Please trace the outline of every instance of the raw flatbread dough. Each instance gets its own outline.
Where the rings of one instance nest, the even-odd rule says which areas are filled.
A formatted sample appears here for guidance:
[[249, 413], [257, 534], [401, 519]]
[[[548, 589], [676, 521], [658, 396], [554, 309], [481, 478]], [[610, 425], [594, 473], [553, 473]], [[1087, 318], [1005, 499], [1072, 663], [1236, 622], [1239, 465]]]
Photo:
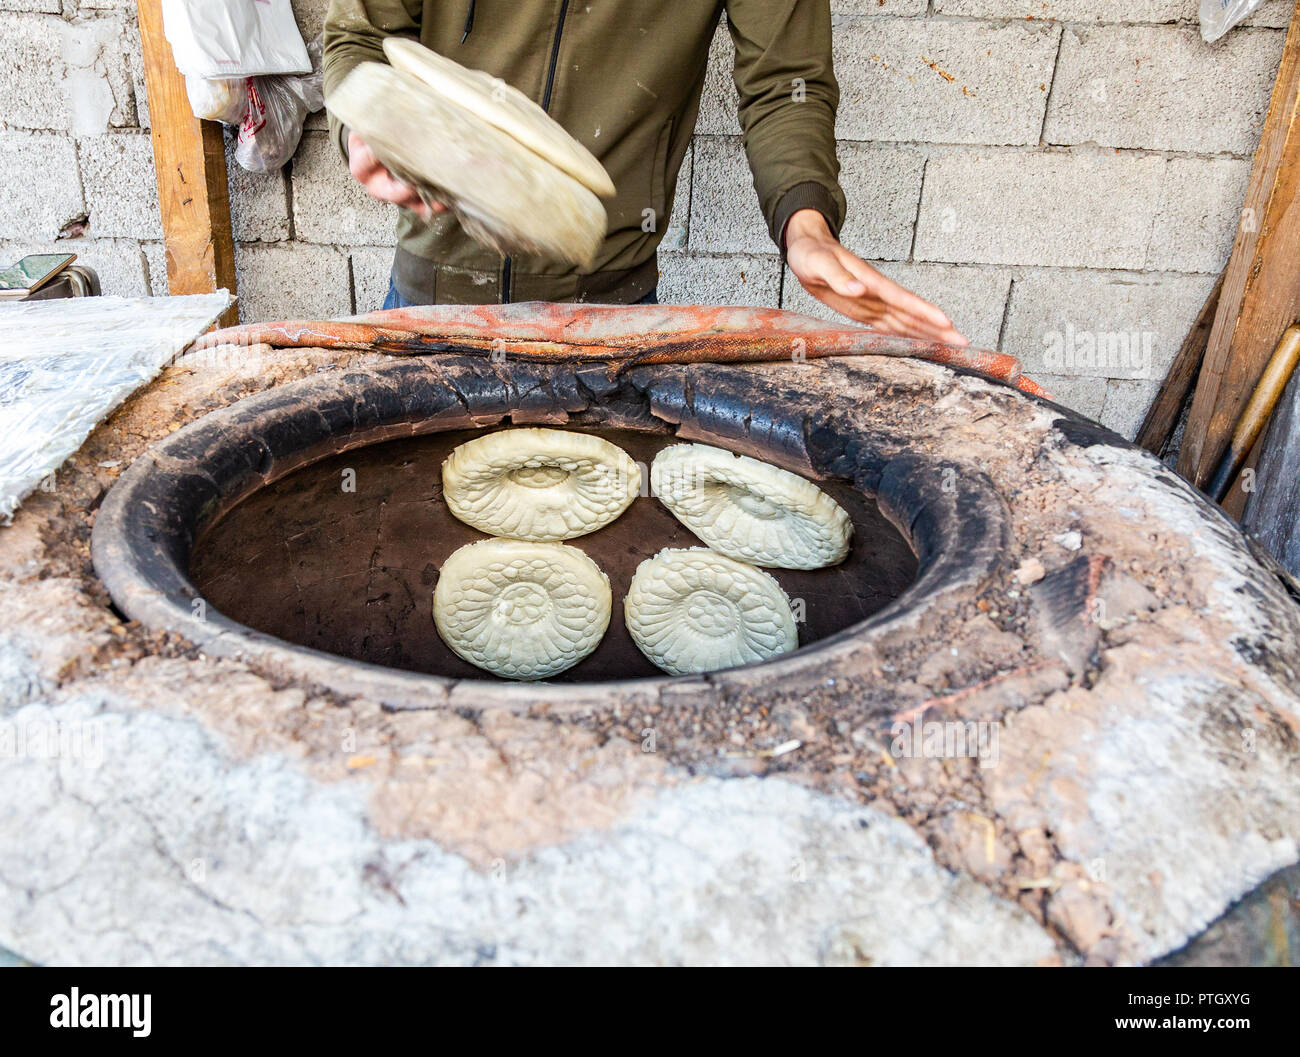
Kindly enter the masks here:
[[798, 648], [797, 630], [789, 601], [778, 582], [768, 573], [705, 548], [667, 549], [638, 565], [624, 604], [626, 626], [642, 653], [664, 671], [677, 675], [713, 671], [760, 661]]
[[489, 124], [499, 129], [570, 175], [599, 196], [606, 197], [615, 194], [615, 187], [599, 161], [536, 103], [514, 87], [484, 71], [467, 68], [407, 38], [389, 36], [383, 42], [385, 55], [394, 67], [419, 79], [432, 89]]
[[852, 533], [852, 521], [842, 508], [811, 481], [761, 461], [702, 444], [678, 444], [664, 449], [656, 456], [651, 469], [652, 492], [708, 546], [735, 559], [761, 566], [792, 569], [814, 569], [839, 563], [847, 556]]
[[641, 469], [621, 448], [597, 436], [555, 429], [519, 428], [487, 434], [456, 447], [442, 465], [443, 496], [453, 515], [482, 532], [524, 540], [551, 541], [574, 538], [594, 531], [618, 518], [641, 490]]
[[608, 578], [588, 556], [574, 546], [493, 538], [464, 546], [453, 553], [443, 564], [433, 598], [433, 614], [438, 633], [449, 648], [466, 661], [505, 678], [526, 681], [544, 679], [568, 669], [591, 653], [602, 639], [610, 619], [612, 600]]
[[472, 238], [502, 254], [529, 254], [590, 268], [607, 229], [605, 209], [590, 189], [519, 141], [429, 88], [420, 79], [382, 63], [361, 63], [330, 95], [326, 104], [333, 114], [365, 140], [376, 156], [395, 176], [411, 184], [426, 201], [444, 203]]

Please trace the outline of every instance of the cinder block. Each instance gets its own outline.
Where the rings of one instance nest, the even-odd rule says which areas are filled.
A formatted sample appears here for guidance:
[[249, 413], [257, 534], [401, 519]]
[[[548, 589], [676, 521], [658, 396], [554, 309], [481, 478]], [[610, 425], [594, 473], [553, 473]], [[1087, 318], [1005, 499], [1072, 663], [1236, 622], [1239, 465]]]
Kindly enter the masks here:
[[124, 237], [142, 240], [160, 239], [162, 234], [151, 140], [146, 133], [124, 132], [86, 138], [78, 142], [77, 153], [81, 169], [91, 232], [97, 237]]
[[837, 149], [841, 164], [840, 181], [847, 199], [847, 217], [840, 234], [841, 241], [855, 253], [868, 258], [900, 260], [909, 257], [925, 163], [924, 155], [918, 151], [896, 147], [878, 147], [855, 143], [841, 143]]
[[167, 296], [169, 291], [169, 283], [166, 264], [166, 253], [164, 245], [160, 242], [148, 242], [140, 244], [145, 257], [146, 271], [152, 296]]
[[1013, 284], [1002, 350], [1020, 358], [1027, 372], [1080, 377], [1117, 378], [1161, 381], [1215, 280], [1214, 276], [1043, 270], [1018, 276]]
[[1161, 199], [1146, 258], [1146, 269], [1158, 271], [1220, 272], [1227, 261], [1239, 223], [1259, 223], [1258, 219], [1245, 216], [1242, 210], [1252, 163], [1244, 159], [1170, 158], [1162, 182]]
[[1101, 423], [1130, 440], [1134, 439], [1145, 417], [1146, 413], [1160, 388], [1161, 380], [1112, 380], [1107, 383], [1104, 405], [1098, 417]]
[[1037, 144], [1057, 49], [1059, 26], [1034, 23], [996, 24], [908, 19], [848, 20], [835, 27], [834, 60], [841, 91], [836, 135], [849, 140], [890, 140], [972, 144]]
[[235, 160], [234, 151], [236, 139], [234, 130], [227, 130], [225, 138], [228, 181], [233, 235], [237, 242], [271, 242], [287, 240], [291, 236], [288, 209], [288, 199], [283, 170], [266, 173], [257, 173], [246, 170]]
[[[135, 31], [135, 18], [114, 15], [71, 23], [65, 32], [63, 57], [65, 61], [63, 92], [68, 103], [70, 129], [76, 136], [99, 135], [111, 128], [137, 127], [134, 93], [127, 56], [123, 43], [128, 31]], [[134, 13], [133, 3], [128, 10]]]
[[710, 256], [676, 253], [662, 253], [659, 257], [660, 273], [658, 291], [659, 302], [667, 304], [725, 304], [775, 308], [779, 306], [781, 270], [779, 258], [774, 255]]
[[78, 263], [93, 268], [99, 277], [103, 294], [130, 297], [150, 296], [151, 291], [144, 252], [135, 240], [78, 239], [63, 240], [44, 252], [58, 252], [66, 247], [66, 251], [78, 253]]
[[[331, 0], [291, 0], [299, 29], [305, 42], [309, 44], [322, 34], [326, 13]], [[328, 113], [323, 109], [306, 115], [305, 128], [314, 131], [328, 131]]]
[[914, 259], [963, 263], [1021, 264], [1140, 269], [1144, 263], [1151, 225], [1158, 201], [1165, 162], [1161, 157], [1083, 150], [1070, 152], [960, 151], [932, 152], [926, 170], [914, 251]]
[[837, 25], [841, 19], [837, 16], [854, 17], [875, 17], [882, 16], [915, 17], [925, 15], [928, 5], [928, 0], [831, 0], [830, 7], [833, 20]]
[[123, 38], [127, 70], [135, 105], [137, 127], [148, 130], [151, 126], [148, 108], [146, 79], [145, 75], [141, 40], [137, 21], [133, 19], [127, 22]]
[[355, 312], [363, 313], [381, 310], [387, 294], [395, 251], [390, 247], [353, 247], [350, 252]]
[[1294, 9], [1294, 0], [1267, 0], [1240, 24], [1246, 26], [1260, 26], [1285, 29], [1289, 26]]
[[396, 207], [376, 201], [352, 178], [344, 161], [326, 133], [306, 132], [293, 160], [292, 175], [294, 228], [296, 238], [306, 242], [325, 244], [395, 244]]
[[0, 10], [5, 11], [48, 13], [58, 14], [61, 10], [61, 0], [0, 0]]
[[[942, 309], [972, 344], [985, 348], [997, 348], [1006, 303], [1011, 283], [1011, 271], [1004, 269], [966, 266], [870, 261], [884, 275]], [[839, 323], [849, 321], [810, 295], [787, 268], [783, 289], [783, 308]]]
[[[856, 252], [867, 257], [902, 259], [909, 255], [925, 157], [914, 149], [845, 143], [840, 145], [841, 179], [850, 207], [841, 240]], [[775, 249], [760, 210], [741, 141], [734, 137], [698, 137], [695, 142], [695, 157], [691, 196], [689, 247], [692, 252], [765, 253]]]
[[[1143, 23], [1198, 22], [1199, 0], [934, 0], [934, 13], [943, 15], [995, 19], [1027, 19], [1085, 23], [1136, 24]], [[1267, 0], [1238, 25], [1245, 26], [1288, 27], [1295, 0]]]
[[688, 240], [694, 147], [694, 140], [688, 149], [679, 172], [673, 202], [672, 213], [669, 219], [668, 227], [660, 244], [661, 250], [669, 251], [686, 250]]
[[329, 6], [329, 0], [291, 0], [291, 4], [298, 27], [305, 41], [309, 43], [322, 32], [326, 12]]
[[1104, 405], [1108, 383], [1107, 379], [1093, 376], [1079, 377], [1053, 375], [1035, 371], [1027, 371], [1030, 377], [1048, 391], [1055, 402], [1073, 410], [1093, 420], [1099, 419]]
[[0, 238], [55, 238], [65, 224], [85, 213], [85, 208], [78, 176], [76, 149], [72, 139], [56, 133], [13, 132], [0, 131]]
[[131, 297], [149, 296], [150, 288], [146, 271], [144, 254], [138, 242], [128, 240], [75, 238], [52, 241], [17, 241], [0, 244], [0, 266], [8, 265], [29, 254], [51, 254], [72, 253], [77, 255], [76, 264], [93, 268], [99, 277], [104, 295]]
[[694, 158], [690, 209], [688, 246], [692, 253], [761, 253], [774, 251], [756, 196], [741, 141], [734, 137], [695, 137]]
[[[733, 77], [735, 52], [725, 16], [720, 21], [710, 48], [708, 64], [696, 130], [699, 134], [716, 135], [741, 135], [741, 130], [737, 115], [739, 98]], [[887, 16], [914, 17], [926, 14], [928, 0], [832, 0], [831, 9], [835, 35], [849, 31], [844, 27], [857, 18]], [[836, 67], [839, 77], [839, 62], [837, 58]]]
[[741, 135], [741, 130], [737, 115], [738, 95], [733, 78], [735, 49], [730, 37], [726, 17], [720, 20], [711, 44], [696, 130], [699, 135]]
[[70, 23], [52, 15], [17, 15], [6, 16], [3, 39], [0, 43], [0, 119], [12, 127], [72, 131], [78, 135], [103, 134], [108, 128], [132, 125], [135, 117], [129, 80], [121, 42], [125, 30], [123, 17], [115, 16]]
[[330, 247], [293, 243], [254, 244], [235, 246], [240, 322], [261, 322], [284, 319], [327, 319], [353, 314], [347, 255]]
[[1282, 49], [1284, 35], [1272, 30], [1236, 30], [1211, 46], [1202, 41], [1195, 28], [1151, 27], [1071, 28], [1065, 31], [1043, 138], [1050, 144], [1095, 143], [1102, 146], [1213, 153], [1251, 154], [1257, 144]]
[[19, 128], [68, 130], [70, 124], [68, 106], [62, 90], [63, 42], [68, 26], [61, 18], [19, 14], [4, 18], [3, 40], [0, 44], [0, 117], [6, 125]]
[[1057, 20], [1067, 22], [1121, 23], [1157, 23], [1196, 18], [1199, 0], [934, 0], [935, 14], [995, 19]]

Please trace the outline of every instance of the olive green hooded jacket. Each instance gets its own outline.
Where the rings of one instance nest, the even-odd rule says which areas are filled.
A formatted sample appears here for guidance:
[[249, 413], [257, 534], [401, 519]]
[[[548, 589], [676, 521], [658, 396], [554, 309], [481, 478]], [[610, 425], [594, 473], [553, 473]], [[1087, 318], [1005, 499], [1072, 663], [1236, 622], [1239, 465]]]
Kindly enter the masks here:
[[[631, 302], [651, 291], [658, 278], [656, 251], [672, 210], [677, 177], [696, 123], [710, 43], [724, 9], [736, 52], [735, 73], [744, 143], [764, 217], [779, 248], [786, 221], [796, 209], [817, 208], [838, 233], [845, 210], [833, 135], [838, 88], [832, 69], [829, 0], [331, 0], [324, 29], [324, 71], [326, 94], [362, 61], [383, 61], [382, 38], [394, 34], [410, 37], [463, 65], [500, 77], [534, 99], [605, 166], [616, 187], [615, 197], [605, 200], [609, 230], [590, 273], [535, 257], [504, 258], [472, 241], [447, 214], [427, 222], [403, 210], [393, 276], [400, 294], [416, 303], [490, 303], [529, 300]], [[335, 140], [345, 149], [346, 132], [331, 119]]]

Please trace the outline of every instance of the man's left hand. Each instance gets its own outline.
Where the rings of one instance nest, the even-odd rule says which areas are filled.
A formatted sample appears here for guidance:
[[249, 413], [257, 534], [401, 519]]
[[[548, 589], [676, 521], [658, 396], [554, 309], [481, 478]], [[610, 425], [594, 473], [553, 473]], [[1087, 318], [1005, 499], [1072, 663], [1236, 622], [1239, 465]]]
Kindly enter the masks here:
[[884, 333], [963, 346], [970, 344], [940, 309], [895, 283], [841, 245], [831, 232], [824, 216], [816, 210], [805, 209], [795, 212], [787, 223], [785, 234], [787, 265], [807, 292], [839, 313]]

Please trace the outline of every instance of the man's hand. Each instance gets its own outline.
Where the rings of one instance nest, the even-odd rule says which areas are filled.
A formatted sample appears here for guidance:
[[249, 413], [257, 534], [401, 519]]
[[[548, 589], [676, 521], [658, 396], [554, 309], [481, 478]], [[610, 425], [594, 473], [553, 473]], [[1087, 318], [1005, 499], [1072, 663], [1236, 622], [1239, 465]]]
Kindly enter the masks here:
[[434, 214], [444, 212], [446, 208], [438, 203], [431, 207], [423, 201], [411, 186], [397, 179], [379, 162], [370, 148], [355, 132], [350, 132], [348, 139], [348, 155], [350, 172], [372, 197], [382, 202], [391, 203], [411, 211], [427, 220]]
[[786, 225], [785, 240], [788, 266], [807, 292], [838, 312], [885, 333], [964, 346], [969, 344], [942, 311], [889, 279], [843, 247], [831, 233], [824, 216], [816, 210], [804, 209], [794, 213]]

